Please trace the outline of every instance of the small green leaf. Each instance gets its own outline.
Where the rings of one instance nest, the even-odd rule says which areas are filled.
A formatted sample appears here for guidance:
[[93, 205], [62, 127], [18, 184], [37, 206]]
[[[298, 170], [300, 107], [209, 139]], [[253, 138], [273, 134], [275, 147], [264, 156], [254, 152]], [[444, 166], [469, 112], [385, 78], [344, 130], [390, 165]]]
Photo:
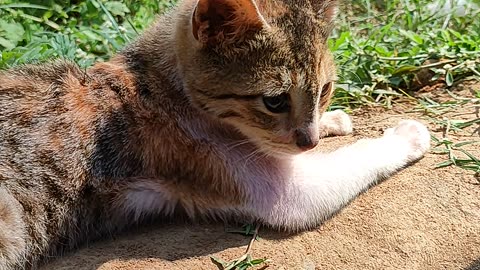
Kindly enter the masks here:
[[409, 73], [415, 72], [416, 71], [420, 69], [416, 66], [410, 65], [404, 65], [394, 70], [392, 74], [395, 75], [399, 75]]
[[216, 265], [221, 269], [225, 269], [224, 268], [228, 263], [219, 258], [217, 258], [213, 256], [210, 257], [210, 258], [212, 262]]
[[447, 86], [452, 86], [454, 81], [454, 79], [452, 73], [449, 71], [447, 71], [446, 76], [446, 82]]
[[15, 44], [8, 40], [2, 37], [0, 37], [0, 46], [2, 46], [9, 50], [15, 48]]
[[255, 259], [249, 262], [253, 265], [258, 265], [264, 263], [268, 261], [267, 259]]
[[106, 10], [107, 9], [112, 15], [116, 16], [120, 16], [123, 17], [128, 13], [130, 13], [130, 11], [127, 6], [123, 3], [118, 1], [109, 1], [105, 3]]
[[480, 164], [480, 160], [467, 151], [463, 149], [457, 149], [466, 155], [474, 162], [478, 164]]
[[455, 164], [453, 161], [449, 160], [438, 164], [437, 164], [435, 168], [441, 168], [448, 167]]
[[13, 9], [18, 8], [23, 8], [40, 9], [46, 10], [50, 9], [48, 7], [34, 4], [24, 3], [15, 3], [13, 4], [8, 4], [0, 5], [0, 9], [4, 9], [11, 8]]
[[419, 35], [409, 30], [400, 29], [399, 32], [411, 40], [420, 45], [423, 44], [424, 41], [422, 37]]
[[[12, 49], [16, 46], [19, 41], [23, 40], [23, 36], [25, 32], [24, 28], [23, 28], [22, 24], [15, 22], [11, 22], [1, 19], [0, 20], [0, 36], [9, 41], [10, 45], [11, 46], [4, 46], [8, 49]], [[12, 48], [11, 44], [15, 45]]]

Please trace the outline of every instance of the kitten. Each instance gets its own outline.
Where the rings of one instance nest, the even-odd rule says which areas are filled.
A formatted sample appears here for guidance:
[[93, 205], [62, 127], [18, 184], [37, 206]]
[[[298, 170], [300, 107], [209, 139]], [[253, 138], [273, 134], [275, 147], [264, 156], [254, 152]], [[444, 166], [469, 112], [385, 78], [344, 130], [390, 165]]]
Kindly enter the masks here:
[[165, 216], [182, 213], [192, 218], [200, 216], [235, 217], [239, 220], [260, 222], [268, 226], [296, 231], [314, 227], [339, 210], [365, 189], [423, 156], [429, 146], [429, 131], [421, 124], [412, 120], [404, 121], [380, 138], [363, 140], [330, 153], [320, 153], [316, 147], [321, 136], [349, 134], [352, 130], [350, 118], [341, 111], [325, 112], [332, 96], [335, 68], [326, 43], [337, 8], [336, 0], [185, 0], [109, 62], [96, 64], [85, 73], [72, 63], [60, 61], [42, 65], [26, 65], [0, 74], [0, 269], [36, 268], [45, 258], [73, 248], [83, 242], [119, 231], [148, 217]]

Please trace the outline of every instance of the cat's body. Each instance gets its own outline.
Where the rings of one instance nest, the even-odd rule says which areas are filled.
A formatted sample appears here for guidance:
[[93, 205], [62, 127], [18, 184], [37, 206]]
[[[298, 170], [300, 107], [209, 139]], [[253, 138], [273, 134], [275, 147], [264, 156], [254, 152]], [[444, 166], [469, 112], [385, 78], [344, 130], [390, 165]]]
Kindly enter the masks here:
[[179, 211], [191, 217], [200, 216], [240, 217], [246, 221], [258, 221], [272, 227], [299, 230], [313, 227], [329, 217], [365, 189], [422, 156], [429, 146], [429, 133], [421, 124], [411, 121], [404, 122], [381, 138], [362, 141], [329, 154], [309, 150], [316, 146], [320, 137], [327, 135], [343, 135], [352, 131], [349, 117], [339, 111], [324, 113], [332, 92], [335, 69], [325, 44], [335, 11], [335, 1], [243, 1], [188, 0], [162, 19], [135, 43], [107, 63], [100, 63], [85, 71], [67, 62], [22, 67], [0, 74], [0, 269], [35, 268], [45, 256], [69, 249], [87, 240], [118, 231], [149, 216], [167, 216]]

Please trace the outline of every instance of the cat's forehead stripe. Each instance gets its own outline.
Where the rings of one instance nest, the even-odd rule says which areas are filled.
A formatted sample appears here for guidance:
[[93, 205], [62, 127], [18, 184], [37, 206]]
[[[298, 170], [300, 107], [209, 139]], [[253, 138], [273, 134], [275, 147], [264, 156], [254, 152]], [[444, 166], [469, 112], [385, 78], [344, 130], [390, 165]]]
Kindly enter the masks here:
[[322, 53], [321, 47], [325, 39], [323, 35], [324, 28], [322, 24], [320, 24], [317, 17], [312, 13], [313, 11], [304, 8], [284, 14], [283, 16], [276, 19], [276, 24], [283, 32], [290, 47], [291, 51], [295, 58], [296, 65], [311, 66], [313, 63], [318, 65], [317, 60], [320, 59], [319, 54]]

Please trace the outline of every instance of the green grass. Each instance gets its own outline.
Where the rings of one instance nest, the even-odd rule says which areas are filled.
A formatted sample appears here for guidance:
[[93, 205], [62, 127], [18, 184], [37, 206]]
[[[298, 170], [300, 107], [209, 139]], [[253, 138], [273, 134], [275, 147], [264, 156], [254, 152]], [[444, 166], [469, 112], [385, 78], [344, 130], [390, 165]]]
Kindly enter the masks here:
[[[461, 107], [468, 107], [473, 110], [480, 105], [480, 91], [476, 93], [473, 98], [458, 97], [453, 92], [446, 90], [451, 99], [443, 102], [438, 102], [426, 97], [417, 100], [418, 104], [412, 112], [420, 112], [424, 114], [430, 122], [443, 131], [442, 138], [432, 136], [432, 140], [434, 144], [433, 153], [447, 155], [447, 160], [437, 165], [437, 168], [452, 166], [456, 166], [463, 169], [474, 172], [480, 182], [480, 159], [473, 154], [464, 149], [463, 147], [480, 145], [480, 141], [478, 137], [472, 136], [472, 140], [457, 142], [450, 139], [452, 133], [456, 134], [471, 135], [464, 130], [473, 127], [474, 134], [478, 134], [480, 127], [480, 118], [476, 118], [471, 120], [453, 119], [446, 116], [449, 115], [455, 115], [455, 112]], [[472, 128], [467, 132], [471, 132]]]
[[433, 150], [434, 153], [448, 155], [448, 160], [438, 164], [437, 167], [438, 168], [448, 167], [454, 165], [466, 170], [474, 171], [476, 174], [480, 173], [480, 159], [476, 157], [472, 154], [462, 148], [467, 145], [480, 144], [480, 141], [468, 141], [456, 143], [446, 138], [440, 139], [435, 137], [431, 137], [436, 144], [436, 146]]
[[91, 66], [94, 62], [108, 59], [154, 20], [157, 13], [173, 4], [169, 1], [133, 0], [111, 1], [102, 0], [70, 1], [39, 0], [19, 2], [15, 0], [0, 0], [0, 68], [5, 68], [27, 62], [40, 61], [56, 57], [61, 57], [76, 61], [81, 67]]
[[250, 252], [253, 246], [254, 242], [259, 241], [258, 233], [261, 225], [246, 224], [240, 228], [227, 229], [226, 232], [231, 233], [240, 234], [246, 236], [250, 236], [251, 238], [250, 242], [245, 252], [241, 257], [234, 259], [230, 261], [225, 261], [222, 259], [212, 256], [210, 258], [212, 262], [217, 266], [219, 270], [244, 270], [248, 269], [252, 267], [263, 267], [260, 269], [264, 269], [268, 267], [269, 260], [265, 258], [259, 258], [255, 259], [251, 256]]
[[250, 254], [244, 254], [244, 255], [238, 258], [228, 262], [224, 261], [221, 259], [213, 257], [211, 257], [212, 262], [217, 266], [219, 270], [243, 270], [259, 266], [268, 267], [268, 265], [265, 265], [270, 261], [267, 259], [252, 259], [252, 258]]
[[431, 9], [425, 7], [433, 1], [421, 0], [406, 0], [380, 1], [364, 0], [348, 2], [348, 6], [340, 13], [338, 25], [330, 42], [330, 48], [334, 51], [339, 71], [341, 88], [337, 95], [334, 105], [341, 108], [380, 102], [388, 106], [395, 97], [402, 93], [408, 93], [426, 84], [443, 81], [449, 86], [459, 80], [473, 75], [480, 78], [480, 19], [480, 8], [463, 17], [450, 17], [446, 15], [431, 14]]

